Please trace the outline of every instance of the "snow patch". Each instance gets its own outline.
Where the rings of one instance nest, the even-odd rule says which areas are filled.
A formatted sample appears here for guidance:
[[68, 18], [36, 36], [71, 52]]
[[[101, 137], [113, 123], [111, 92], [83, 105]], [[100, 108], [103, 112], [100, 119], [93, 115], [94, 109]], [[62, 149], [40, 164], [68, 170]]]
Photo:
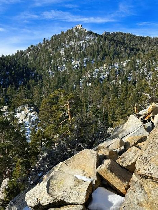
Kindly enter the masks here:
[[77, 179], [82, 180], [86, 182], [93, 181], [93, 180], [84, 176], [80, 175], [74, 175]]
[[29, 143], [31, 141], [30, 137], [31, 139], [31, 134], [32, 128], [37, 128], [38, 120], [38, 115], [36, 111], [34, 111], [34, 107], [29, 107], [26, 103], [26, 105], [19, 106], [16, 110], [16, 112], [14, 116], [17, 118], [18, 122], [21, 126], [21, 131], [24, 131], [25, 133], [26, 138]]
[[98, 187], [92, 194], [92, 200], [88, 207], [89, 210], [119, 210], [122, 203], [123, 203], [124, 199], [125, 198], [113, 193], [102, 187]]

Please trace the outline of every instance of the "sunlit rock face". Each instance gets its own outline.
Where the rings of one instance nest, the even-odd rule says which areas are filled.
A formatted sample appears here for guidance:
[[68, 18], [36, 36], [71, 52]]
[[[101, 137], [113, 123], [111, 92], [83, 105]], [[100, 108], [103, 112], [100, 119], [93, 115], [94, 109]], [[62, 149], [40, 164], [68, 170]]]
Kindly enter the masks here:
[[136, 169], [133, 175], [130, 183], [130, 187], [125, 197], [125, 201], [122, 206], [120, 210], [126, 210], [130, 208], [130, 209], [134, 210], [138, 209], [145, 210], [156, 210], [158, 206], [158, 182], [157, 184], [158, 178], [158, 127], [156, 127], [150, 134], [148, 138], [144, 144], [140, 155], [139, 156], [136, 162]]

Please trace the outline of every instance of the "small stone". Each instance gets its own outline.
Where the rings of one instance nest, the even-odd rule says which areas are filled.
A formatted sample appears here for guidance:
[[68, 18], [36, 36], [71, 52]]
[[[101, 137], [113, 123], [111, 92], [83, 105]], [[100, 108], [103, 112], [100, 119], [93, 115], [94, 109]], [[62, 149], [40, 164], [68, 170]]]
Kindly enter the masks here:
[[116, 159], [117, 161], [118, 156], [118, 152], [115, 150], [110, 150], [109, 153], [109, 159], [111, 159], [115, 161]]

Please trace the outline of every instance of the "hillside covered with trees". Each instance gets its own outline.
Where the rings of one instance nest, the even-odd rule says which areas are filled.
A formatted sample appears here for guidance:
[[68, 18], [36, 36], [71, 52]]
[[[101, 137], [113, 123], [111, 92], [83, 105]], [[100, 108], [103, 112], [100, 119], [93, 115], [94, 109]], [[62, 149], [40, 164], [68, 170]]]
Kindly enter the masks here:
[[[21, 191], [30, 185], [29, 178], [31, 173], [31, 169], [35, 167], [37, 161], [40, 154], [45, 152], [52, 151], [54, 152], [51, 160], [54, 165], [74, 154], [74, 152], [87, 148], [91, 148], [100, 142], [106, 139], [108, 135], [107, 130], [108, 127], [115, 127], [123, 123], [127, 116], [133, 113], [135, 104], [141, 109], [145, 108], [149, 102], [157, 100], [158, 96], [158, 38], [136, 36], [131, 34], [118, 32], [110, 33], [106, 32], [101, 35], [88, 31], [79, 25], [60, 34], [52, 36], [49, 40], [44, 38], [42, 43], [36, 45], [32, 45], [23, 51], [19, 51], [12, 55], [0, 57], [0, 107], [8, 106], [9, 115], [5, 117], [3, 112], [1, 112], [0, 123], [0, 184], [4, 178], [9, 177], [9, 186], [7, 192], [6, 203]], [[32, 129], [30, 142], [28, 142], [15, 117], [15, 110], [19, 107], [26, 104], [30, 107], [34, 107], [38, 114], [39, 120], [36, 128]]]

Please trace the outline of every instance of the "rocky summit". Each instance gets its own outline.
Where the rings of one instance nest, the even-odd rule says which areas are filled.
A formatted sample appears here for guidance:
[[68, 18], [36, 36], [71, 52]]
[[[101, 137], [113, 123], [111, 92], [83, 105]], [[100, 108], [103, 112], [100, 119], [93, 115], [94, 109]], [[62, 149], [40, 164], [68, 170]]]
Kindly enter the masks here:
[[[42, 179], [37, 185], [20, 194], [11, 201], [6, 209], [9, 210], [18, 210], [29, 209], [68, 210], [106, 210], [110, 209], [133, 210], [157, 210], [158, 206], [158, 152], [158, 125], [152, 125], [151, 132], [148, 132], [147, 125], [148, 121], [145, 121], [146, 113], [142, 115], [138, 114], [129, 116], [127, 122], [118, 128], [114, 130], [110, 138], [93, 149], [86, 149], [76, 154], [72, 157], [60, 163], [51, 169]], [[0, 192], [2, 194], [4, 190], [4, 183]]]

